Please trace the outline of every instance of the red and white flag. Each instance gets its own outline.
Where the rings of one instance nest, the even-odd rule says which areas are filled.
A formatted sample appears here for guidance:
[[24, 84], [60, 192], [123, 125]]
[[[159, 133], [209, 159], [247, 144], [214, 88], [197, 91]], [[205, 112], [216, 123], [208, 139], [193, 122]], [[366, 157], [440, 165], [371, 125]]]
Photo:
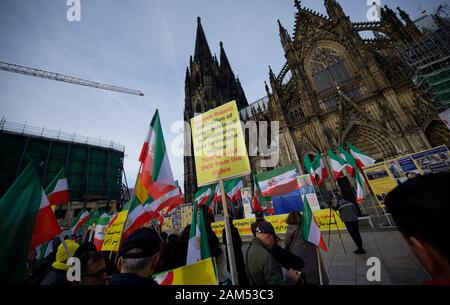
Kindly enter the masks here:
[[45, 192], [48, 198], [50, 205], [65, 204], [69, 202], [69, 194], [68, 183], [64, 168], [63, 167], [57, 175], [47, 187], [45, 190]]

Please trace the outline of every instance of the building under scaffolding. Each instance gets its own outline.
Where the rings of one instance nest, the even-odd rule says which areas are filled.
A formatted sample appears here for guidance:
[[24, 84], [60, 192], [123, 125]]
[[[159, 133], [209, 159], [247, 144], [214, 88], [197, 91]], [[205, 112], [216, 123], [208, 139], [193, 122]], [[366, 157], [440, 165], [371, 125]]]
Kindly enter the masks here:
[[[68, 180], [71, 205], [73, 214], [77, 215], [78, 211], [83, 207], [98, 208], [119, 206], [128, 199], [128, 190], [126, 183], [122, 182], [123, 172], [124, 146], [113, 142], [68, 133], [30, 126], [26, 124], [19, 124], [7, 121], [3, 118], [0, 122], [0, 198], [4, 194], [27, 164], [27, 157], [31, 160], [35, 167], [44, 189], [64, 166]], [[66, 205], [57, 210], [57, 216], [66, 217]]]
[[442, 112], [450, 107], [450, 26], [442, 27], [433, 32], [425, 31], [421, 38], [408, 43], [402, 42], [396, 44], [397, 49], [402, 58], [409, 68], [414, 83], [422, 92], [427, 97], [433, 102], [437, 111]]

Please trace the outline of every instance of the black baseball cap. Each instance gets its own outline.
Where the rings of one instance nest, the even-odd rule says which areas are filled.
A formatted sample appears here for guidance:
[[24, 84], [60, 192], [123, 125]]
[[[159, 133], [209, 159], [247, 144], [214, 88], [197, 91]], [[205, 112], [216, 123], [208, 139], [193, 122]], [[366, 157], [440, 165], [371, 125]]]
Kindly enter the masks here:
[[275, 238], [280, 239], [276, 234], [274, 228], [270, 222], [264, 221], [259, 221], [261, 222], [257, 222], [257, 227], [256, 225], [255, 232], [258, 233], [272, 234]]
[[[161, 240], [158, 233], [154, 229], [150, 228], [140, 228], [130, 235], [120, 247], [119, 256], [125, 259], [130, 258], [147, 258], [152, 256], [160, 251], [160, 246]], [[128, 253], [132, 251], [134, 253]]]

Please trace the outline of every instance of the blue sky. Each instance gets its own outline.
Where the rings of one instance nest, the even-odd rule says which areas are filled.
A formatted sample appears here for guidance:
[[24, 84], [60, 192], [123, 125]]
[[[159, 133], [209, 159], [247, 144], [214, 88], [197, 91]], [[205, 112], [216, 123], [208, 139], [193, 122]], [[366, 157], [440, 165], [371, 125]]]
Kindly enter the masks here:
[[[49, 128], [118, 142], [126, 146], [125, 168], [129, 184], [134, 184], [138, 168], [138, 155], [154, 111], [159, 108], [167, 146], [178, 134], [171, 132], [171, 124], [183, 118], [185, 69], [194, 50], [197, 16], [200, 16], [212, 53], [219, 53], [219, 41], [223, 41], [231, 66], [240, 79], [249, 102], [255, 101], [265, 95], [264, 82], [268, 77], [268, 64], [278, 73], [284, 62], [283, 51], [279, 41], [277, 19], [292, 33], [295, 11], [292, 0], [132, 0], [128, 1], [110, 0], [81, 0], [81, 22], [70, 22], [65, 18], [68, 7], [65, 0], [1, 0], [0, 5], [0, 61], [33, 67], [87, 79], [142, 90], [146, 97], [129, 95], [68, 84], [4, 72], [0, 72], [0, 115], [11, 121]], [[381, 1], [392, 8], [400, 6], [414, 17], [420, 16], [418, 6], [432, 11], [443, 1], [437, 0]], [[365, 21], [368, 8], [365, 0], [341, 0], [341, 4], [353, 21]], [[170, 155], [174, 177], [183, 182], [183, 159]], [[326, 14], [322, 0], [302, 1], [302, 5]]]

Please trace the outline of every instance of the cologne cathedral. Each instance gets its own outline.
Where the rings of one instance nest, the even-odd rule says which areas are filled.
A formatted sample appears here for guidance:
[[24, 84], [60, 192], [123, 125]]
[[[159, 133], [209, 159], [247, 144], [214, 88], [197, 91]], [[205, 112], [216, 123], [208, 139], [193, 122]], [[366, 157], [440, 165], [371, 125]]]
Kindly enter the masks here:
[[[411, 69], [402, 58], [398, 46], [421, 41], [425, 32], [418, 28], [407, 13], [397, 7], [398, 14], [387, 6], [380, 9], [380, 22], [352, 22], [336, 0], [324, 0], [327, 16], [301, 6], [300, 1], [295, 0], [295, 27], [291, 35], [278, 20], [278, 27], [281, 44], [284, 50], [286, 62], [280, 71], [274, 71], [269, 67], [269, 84], [265, 84], [266, 98], [249, 104], [239, 80], [235, 75], [228, 60], [222, 43], [220, 43], [220, 59], [212, 55], [199, 17], [197, 23], [197, 33], [194, 56], [190, 58], [189, 66], [186, 71], [184, 120], [188, 122], [193, 116], [235, 99], [243, 121], [278, 121], [280, 129], [279, 141], [279, 163], [277, 167], [295, 163], [300, 172], [305, 172], [301, 161], [306, 154], [323, 153], [338, 146], [346, 147], [348, 142], [379, 161], [445, 144], [450, 147], [450, 132], [438, 116], [439, 108], [434, 100], [422, 91], [413, 80]], [[186, 202], [192, 202], [197, 187], [194, 158], [185, 155], [184, 172]], [[269, 169], [261, 167], [261, 160], [264, 156], [251, 157], [252, 170], [257, 173]], [[448, 23], [436, 17], [444, 29], [449, 32]], [[360, 33], [369, 31], [373, 33], [372, 38], [365, 38]], [[188, 140], [185, 150], [193, 149]]]

